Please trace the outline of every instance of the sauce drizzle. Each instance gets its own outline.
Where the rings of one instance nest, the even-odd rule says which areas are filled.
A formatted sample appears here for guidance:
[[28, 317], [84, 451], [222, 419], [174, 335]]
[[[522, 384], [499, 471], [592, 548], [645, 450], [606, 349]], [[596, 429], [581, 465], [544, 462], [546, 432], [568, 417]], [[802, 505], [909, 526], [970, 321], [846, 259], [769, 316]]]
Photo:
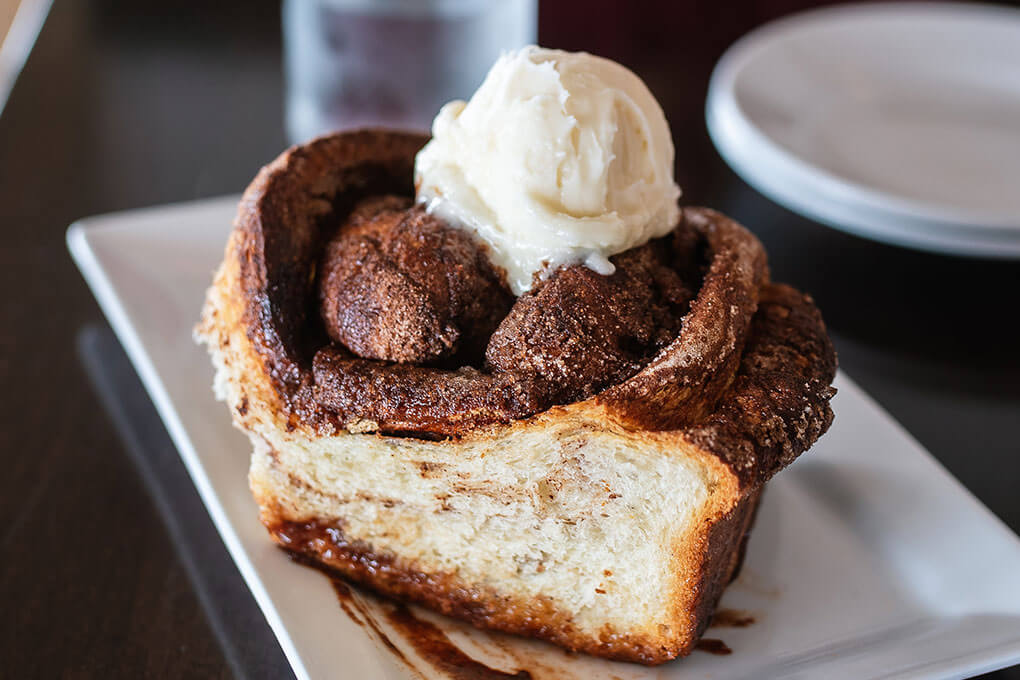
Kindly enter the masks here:
[[[386, 619], [404, 641], [411, 645], [420, 657], [451, 680], [503, 680], [508, 679], [531, 680], [532, 676], [526, 669], [511, 673], [494, 669], [470, 657], [457, 647], [440, 628], [430, 622], [420, 619], [404, 604], [386, 602], [383, 609]], [[348, 583], [323, 570], [329, 578], [341, 607], [351, 620], [363, 627], [369, 627], [381, 643], [403, 663], [414, 670], [418, 670], [412, 660], [407, 657], [377, 623], [371, 614], [354, 597]]]
[[695, 650], [703, 651], [715, 655], [727, 655], [732, 654], [732, 651], [722, 640], [710, 638], [702, 638], [695, 645]]
[[511, 678], [522, 680], [530, 680], [533, 676], [526, 670], [510, 673], [493, 669], [468, 656], [449, 640], [443, 631], [430, 622], [418, 618], [404, 605], [400, 604], [387, 613], [388, 620], [415, 649], [418, 653], [435, 667], [449, 676], [452, 680], [493, 680]]
[[736, 609], [724, 609], [716, 610], [709, 627], [745, 628], [755, 623], [756, 621], [755, 617], [748, 612]]

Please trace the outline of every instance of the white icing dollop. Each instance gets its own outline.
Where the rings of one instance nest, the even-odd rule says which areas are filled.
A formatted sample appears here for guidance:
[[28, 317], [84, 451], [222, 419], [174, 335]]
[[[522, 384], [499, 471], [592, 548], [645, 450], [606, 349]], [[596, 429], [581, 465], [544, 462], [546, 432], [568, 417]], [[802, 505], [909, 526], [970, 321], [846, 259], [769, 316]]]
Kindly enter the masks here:
[[489, 246], [492, 262], [506, 270], [511, 288], [517, 296], [530, 288], [533, 274], [567, 263], [582, 263], [602, 275], [614, 272], [608, 257], [668, 233], [677, 224], [679, 190], [673, 178], [674, 149], [669, 128], [660, 106], [640, 78], [618, 63], [595, 56], [530, 46], [501, 56], [469, 102], [455, 101], [445, 104], [433, 122], [433, 139], [417, 154], [415, 172], [418, 199], [440, 218], [473, 231]]

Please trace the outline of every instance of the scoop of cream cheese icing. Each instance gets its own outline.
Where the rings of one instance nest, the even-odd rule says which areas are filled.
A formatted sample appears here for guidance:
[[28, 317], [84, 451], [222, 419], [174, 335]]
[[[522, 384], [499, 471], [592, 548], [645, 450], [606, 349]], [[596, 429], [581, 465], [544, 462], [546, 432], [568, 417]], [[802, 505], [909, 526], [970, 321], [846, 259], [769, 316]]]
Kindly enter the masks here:
[[549, 271], [562, 264], [582, 263], [604, 275], [614, 272], [608, 257], [668, 233], [677, 224], [679, 189], [673, 177], [674, 150], [669, 128], [660, 106], [640, 78], [618, 63], [592, 55], [530, 46], [501, 56], [470, 100], [446, 103], [434, 120], [431, 141], [417, 154], [415, 172], [418, 197], [433, 213], [455, 225], [472, 230], [489, 246], [492, 262], [506, 270], [510, 287], [518, 295], [530, 289], [534, 274]]

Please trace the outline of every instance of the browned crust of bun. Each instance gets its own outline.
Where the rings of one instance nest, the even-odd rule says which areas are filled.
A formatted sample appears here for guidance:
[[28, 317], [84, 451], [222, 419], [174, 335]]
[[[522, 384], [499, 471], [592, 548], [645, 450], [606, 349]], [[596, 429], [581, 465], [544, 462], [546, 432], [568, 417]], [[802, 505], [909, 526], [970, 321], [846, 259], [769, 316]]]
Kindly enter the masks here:
[[[410, 194], [414, 155], [427, 138], [397, 132], [359, 131], [325, 137], [289, 150], [261, 171], [249, 188], [239, 209], [238, 227], [243, 237], [237, 241], [248, 334], [259, 352], [294, 427], [307, 426], [322, 432], [373, 427], [388, 433], [416, 433], [428, 437], [462, 436], [480, 427], [503, 424], [532, 415], [548, 407], [523, 375], [496, 376], [468, 369], [457, 372], [360, 360], [331, 347], [311, 306], [318, 256], [336, 223], [364, 196], [383, 193]], [[755, 236], [721, 214], [702, 208], [685, 208], [677, 232], [690, 231], [706, 241], [710, 265], [678, 337], [633, 376], [603, 391], [598, 398], [617, 418], [637, 429], [668, 430], [702, 421], [713, 409], [735, 374], [761, 287], [768, 279], [765, 253]], [[424, 391], [442, 395], [437, 401], [407, 398]], [[325, 348], [321, 359], [312, 363], [316, 348]]]
[[317, 345], [326, 344], [325, 335], [310, 335], [311, 318], [317, 317], [309, 302], [314, 299], [315, 271], [332, 216], [349, 212], [360, 198], [376, 194], [411, 194], [414, 156], [428, 139], [423, 135], [391, 131], [367, 130], [326, 136], [290, 149], [260, 171], [246, 191], [240, 203], [236, 227], [241, 237], [233, 241], [237, 251], [227, 256], [238, 258], [244, 307], [244, 323], [280, 398], [280, 407], [287, 410], [295, 427], [299, 423], [328, 432], [336, 428], [335, 418], [316, 404], [312, 394], [311, 357]]
[[441, 360], [479, 360], [486, 342], [515, 301], [500, 271], [493, 265], [472, 234], [464, 230], [452, 228], [407, 197], [393, 195], [363, 199], [325, 247], [318, 276], [321, 318], [330, 337], [362, 358], [420, 365]]
[[686, 592], [693, 594], [693, 601], [688, 604], [689, 637], [672, 657], [661, 656], [650, 663], [655, 664], [689, 654], [710, 623], [719, 601], [728, 585], [738, 576], [746, 553], [750, 532], [757, 514], [763, 490], [760, 488], [742, 497], [732, 509], [721, 518], [707, 525], [701, 536], [701, 550], [688, 557], [687, 573], [695, 575], [688, 583], [692, 584]]
[[738, 366], [750, 323], [757, 307], [760, 287], [768, 280], [767, 262], [764, 250], [757, 238], [734, 221], [711, 209], [687, 207], [682, 212], [680, 229], [691, 228], [705, 238], [711, 258], [709, 269], [686, 317], [679, 336], [633, 377], [605, 391], [599, 399], [633, 426], [648, 429], [674, 429], [694, 422], [711, 412], [723, 392], [729, 385]]
[[724, 518], [700, 528], [699, 551], [689, 556], [685, 566], [695, 578], [684, 585], [695, 598], [690, 616], [678, 623], [683, 629], [670, 636], [655, 636], [617, 631], [607, 624], [595, 637], [590, 632], [578, 630], [570, 614], [559, 609], [547, 598], [521, 598], [466, 582], [452, 574], [426, 572], [391, 555], [377, 553], [370, 546], [345, 538], [342, 523], [325, 521], [293, 522], [280, 517], [269, 507], [263, 507], [263, 520], [275, 541], [289, 551], [304, 556], [344, 577], [385, 595], [421, 604], [443, 614], [464, 620], [479, 627], [543, 639], [573, 651], [617, 660], [656, 665], [689, 654], [711, 620], [711, 615], [726, 586], [736, 575], [746, 549], [746, 541], [760, 498], [759, 492], [745, 496]]
[[820, 313], [811, 298], [784, 284], [769, 284], [762, 288], [758, 309], [751, 325], [746, 348], [734, 380], [713, 412], [697, 423], [684, 429], [686, 437], [701, 448], [711, 452], [731, 470], [744, 488], [760, 486], [811, 446], [831, 426], [833, 415], [829, 402], [836, 392], [831, 384], [837, 369], [836, 355]]
[[328, 347], [315, 354], [313, 366], [315, 385], [313, 393], [319, 403], [342, 414], [345, 426], [353, 430], [359, 419], [371, 421], [373, 431], [382, 423], [388, 433], [410, 432], [420, 437], [429, 434], [441, 436], [465, 433], [497, 423], [506, 423], [528, 417], [543, 409], [543, 404], [535, 400], [535, 390], [527, 379], [523, 379], [513, 373], [487, 374], [469, 367], [454, 371], [411, 365], [381, 365], [376, 362], [353, 358], [338, 348]]

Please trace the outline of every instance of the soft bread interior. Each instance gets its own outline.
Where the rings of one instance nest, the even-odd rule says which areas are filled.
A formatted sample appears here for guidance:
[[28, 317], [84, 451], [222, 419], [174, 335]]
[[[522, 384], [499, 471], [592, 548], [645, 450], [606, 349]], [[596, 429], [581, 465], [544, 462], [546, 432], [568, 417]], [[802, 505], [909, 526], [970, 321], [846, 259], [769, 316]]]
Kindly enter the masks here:
[[609, 621], [615, 629], [659, 635], [674, 623], [676, 569], [673, 554], [689, 552], [682, 545], [698, 517], [704, 516], [716, 483], [711, 469], [696, 458], [666, 449], [659, 437], [597, 430], [595, 423], [572, 418], [510, 429], [499, 436], [468, 442], [430, 442], [365, 434], [344, 434], [314, 439], [265, 431], [256, 441], [250, 480], [258, 498], [273, 502], [288, 519], [338, 519], [348, 540], [365, 542], [375, 552], [396, 557], [420, 571], [455, 575], [458, 580], [522, 598], [548, 597], [557, 610], [571, 613], [574, 626], [593, 633]]

